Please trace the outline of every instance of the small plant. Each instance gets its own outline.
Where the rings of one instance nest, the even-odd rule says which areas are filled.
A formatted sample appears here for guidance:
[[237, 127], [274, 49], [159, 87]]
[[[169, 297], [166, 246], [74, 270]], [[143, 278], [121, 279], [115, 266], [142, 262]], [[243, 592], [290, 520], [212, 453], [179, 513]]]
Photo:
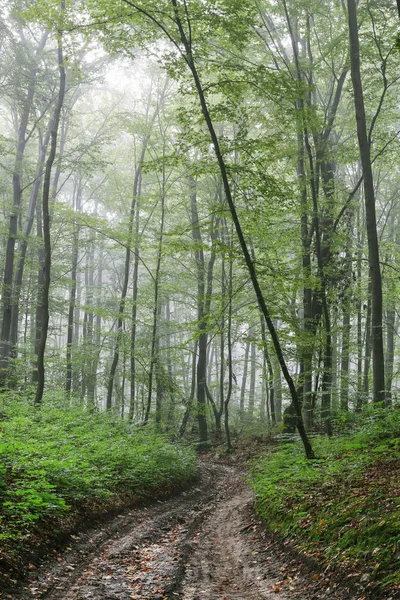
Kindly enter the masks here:
[[400, 461], [400, 411], [396, 409], [370, 407], [359, 419], [352, 434], [332, 439], [321, 437], [313, 439], [313, 443], [318, 460], [307, 461], [303, 456], [300, 446], [292, 444], [283, 445], [252, 469], [252, 483], [255, 491], [257, 508], [273, 530], [285, 537], [289, 537], [300, 550], [328, 563], [356, 571], [371, 571], [375, 581], [385, 586], [400, 585], [400, 575], [396, 565], [399, 557], [400, 491], [399, 473]]
[[29, 532], [37, 534], [50, 523], [61, 528], [66, 515], [77, 515], [94, 506], [100, 506], [103, 512], [118, 502], [155, 496], [185, 485], [194, 477], [196, 469], [196, 455], [188, 449], [171, 443], [161, 436], [150, 431], [136, 430], [115, 416], [90, 412], [71, 401], [67, 407], [61, 401], [46, 401], [39, 411], [34, 409], [26, 399], [14, 400], [3, 396], [3, 418], [0, 428], [0, 535], [2, 546], [10, 551], [25, 543]]

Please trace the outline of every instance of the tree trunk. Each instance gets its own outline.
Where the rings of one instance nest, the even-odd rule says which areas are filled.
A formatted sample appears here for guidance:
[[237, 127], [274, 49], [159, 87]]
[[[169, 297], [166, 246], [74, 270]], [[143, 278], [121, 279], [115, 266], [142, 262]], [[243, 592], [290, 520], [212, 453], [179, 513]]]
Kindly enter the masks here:
[[[106, 410], [112, 409], [112, 402], [114, 379], [118, 364], [120, 347], [124, 317], [125, 306], [129, 280], [130, 271], [131, 251], [134, 223], [137, 203], [141, 186], [142, 168], [151, 133], [151, 128], [150, 133], [144, 138], [141, 154], [136, 167], [135, 172], [128, 230], [128, 240], [125, 254], [124, 275], [119, 305], [117, 324], [117, 332], [116, 339], [112, 361], [108, 379], [106, 403]], [[152, 126], [158, 112], [158, 107], [150, 122]], [[132, 354], [135, 350], [131, 348]], [[136, 283], [137, 281], [137, 272], [136, 274]], [[136, 322], [136, 314], [135, 316], [135, 324]], [[134, 304], [136, 308], [136, 302]]]
[[342, 339], [341, 370], [340, 403], [341, 410], [347, 411], [349, 408], [348, 398], [349, 394], [349, 379], [350, 357], [350, 343], [351, 323], [350, 319], [351, 301], [351, 295], [349, 295], [349, 288], [351, 284], [352, 274], [352, 243], [353, 229], [351, 225], [352, 217], [351, 211], [349, 214], [348, 238], [345, 260], [343, 305], [343, 316]]
[[215, 261], [214, 234], [212, 234], [212, 249], [207, 268], [206, 267], [199, 221], [197, 206], [197, 198], [196, 183], [192, 177], [189, 181], [190, 188], [191, 208], [191, 218], [192, 234], [195, 245], [195, 257], [197, 276], [197, 302], [198, 356], [196, 376], [197, 386], [197, 414], [199, 429], [199, 438], [201, 443], [208, 441], [208, 432], [206, 414], [206, 404], [207, 396], [206, 392], [207, 370], [207, 344], [208, 340], [207, 321], [210, 311], [214, 263]]
[[247, 376], [249, 360], [250, 345], [250, 341], [248, 340], [246, 341], [245, 350], [244, 361], [243, 366], [243, 370], [241, 386], [240, 395], [240, 417], [243, 421], [245, 413], [245, 398], [246, 394]]
[[179, 431], [179, 436], [183, 438], [184, 432], [185, 433], [195, 395], [196, 389], [196, 374], [197, 354], [198, 342], [196, 339], [194, 346], [192, 357], [191, 380], [191, 385], [190, 394], [186, 404], [184, 415]]
[[394, 367], [395, 345], [396, 323], [396, 310], [390, 307], [387, 311], [387, 338], [386, 361], [385, 369], [386, 377], [386, 391], [385, 404], [389, 407], [392, 403], [392, 390], [391, 392], [393, 377]]
[[[129, 223], [128, 232], [128, 241], [126, 249], [124, 272], [124, 277], [119, 306], [119, 314], [117, 322], [117, 335], [113, 358], [108, 380], [106, 406], [107, 410], [111, 410], [114, 378], [118, 364], [122, 325], [124, 320], [124, 312], [129, 279], [130, 269], [131, 251], [136, 205], [140, 196], [142, 175], [142, 169], [147, 149], [151, 136], [154, 123], [159, 113], [160, 106], [163, 102], [168, 79], [166, 81], [160, 99], [152, 116], [149, 122], [149, 130], [147, 134], [144, 138], [140, 157], [136, 166], [135, 173]], [[147, 109], [147, 118], [150, 104], [150, 97]], [[135, 404], [131, 396], [130, 405]], [[130, 352], [134, 352], [133, 346]], [[131, 374], [132, 376], [132, 362], [131, 364]], [[132, 332], [131, 334], [131, 345], [132, 343]], [[136, 245], [138, 244], [138, 240], [136, 240]], [[134, 302], [135, 307], [137, 302]], [[133, 366], [134, 371], [136, 366]]]
[[304, 446], [307, 458], [313, 457], [312, 447], [305, 430], [299, 401], [295, 385], [284, 358], [281, 346], [260, 286], [255, 268], [245, 240], [234, 202], [228, 175], [228, 171], [208, 107], [204, 90], [200, 80], [195, 62], [190, 39], [186, 34], [181, 19], [181, 14], [177, 5], [177, 0], [170, 0], [174, 10], [175, 22], [179, 32], [180, 40], [184, 49], [183, 57], [192, 75], [197, 92], [203, 116], [205, 120], [218, 164], [227, 202], [237, 235], [258, 303], [266, 321], [281, 368], [289, 388], [294, 407], [297, 415], [297, 427]]
[[[94, 346], [92, 350], [90, 372], [88, 376], [87, 387], [87, 397], [88, 405], [91, 410], [95, 409], [95, 405], [97, 382], [97, 373], [101, 350], [101, 315], [97, 314], [93, 321], [94, 330], [93, 335], [93, 342]], [[100, 245], [99, 252], [99, 256], [97, 259], [97, 265], [98, 263], [96, 286], [98, 291], [96, 295], [96, 306], [101, 307], [102, 303], [102, 290], [103, 268], [103, 249]], [[93, 270], [94, 268], [95, 249], [93, 247]]]
[[166, 182], [165, 167], [163, 163], [162, 171], [161, 194], [161, 209], [160, 230], [158, 244], [158, 251], [156, 269], [154, 279], [154, 295], [153, 320], [151, 340], [151, 349], [148, 388], [148, 396], [144, 424], [148, 422], [151, 406], [153, 382], [153, 377], [156, 373], [157, 390], [156, 397], [156, 412], [155, 419], [158, 426], [161, 422], [161, 407], [163, 392], [160, 383], [160, 351], [159, 334], [158, 330], [161, 314], [160, 285], [161, 268], [163, 249], [165, 214], [165, 186]]
[[10, 217], [3, 275], [2, 298], [2, 323], [0, 335], [0, 384], [5, 385], [8, 376], [9, 358], [11, 350], [11, 331], [13, 295], [13, 282], [16, 238], [17, 236], [22, 194], [21, 185], [23, 170], [23, 160], [27, 142], [26, 135], [36, 87], [36, 78], [40, 56], [46, 44], [49, 34], [47, 30], [42, 35], [35, 58], [36, 65], [30, 70], [30, 79], [25, 100], [23, 104], [18, 130], [13, 176], [13, 205]]
[[349, 383], [349, 372], [350, 350], [350, 316], [349, 307], [345, 306], [343, 310], [342, 342], [341, 367], [340, 405], [341, 410], [348, 411], [349, 407], [348, 401]]
[[369, 395], [369, 374], [371, 355], [371, 325], [372, 303], [372, 284], [371, 279], [369, 279], [368, 288], [367, 313], [366, 317], [365, 332], [365, 349], [364, 362], [363, 385], [363, 403], [367, 403]]
[[[227, 359], [228, 365], [228, 387], [224, 402], [224, 424], [227, 446], [227, 450], [231, 451], [232, 447], [229, 423], [229, 405], [232, 393], [233, 382], [232, 343], [232, 311], [233, 289], [233, 260], [230, 255], [229, 263], [228, 280], [226, 288], [227, 288], [228, 307], [227, 326], [227, 347], [228, 355]], [[232, 248], [232, 244], [230, 240], [230, 248]]]
[[167, 422], [167, 427], [170, 428], [173, 424], [175, 416], [175, 395], [173, 391], [173, 370], [171, 356], [171, 318], [170, 301], [168, 297], [165, 302], [165, 322], [166, 326], [165, 345], [165, 356], [169, 386], [170, 389], [169, 394], [169, 400], [166, 420]]
[[[62, 31], [58, 30], [58, 63], [60, 78], [59, 89], [59, 93], [54, 113], [53, 126], [51, 136], [50, 152], [46, 164], [43, 186], [42, 203], [43, 234], [44, 248], [44, 270], [43, 268], [44, 280], [41, 295], [42, 329], [40, 339], [37, 348], [37, 361], [38, 383], [35, 398], [35, 404], [40, 404], [43, 396], [45, 379], [44, 358], [48, 331], [49, 315], [49, 297], [51, 270], [51, 252], [50, 219], [49, 199], [50, 195], [51, 175], [53, 165], [56, 153], [58, 132], [62, 106], [64, 101], [66, 81], [62, 42]], [[65, 1], [61, 1], [61, 20], [65, 11]]]
[[[267, 401], [269, 401], [269, 411], [272, 425], [275, 425], [277, 421], [277, 413], [275, 405], [274, 373], [271, 359], [268, 352], [265, 327], [265, 322], [262, 315], [260, 315], [261, 327], [261, 333], [262, 337], [265, 367], [266, 386], [267, 392]], [[280, 406], [280, 410], [278, 414], [281, 414], [281, 403]], [[278, 371], [279, 375], [281, 373]]]
[[[74, 223], [73, 226], [72, 253], [71, 280], [71, 284], [69, 296], [69, 307], [67, 329], [66, 367], [66, 377], [65, 390], [67, 394], [70, 394], [72, 389], [72, 379], [73, 375], [72, 358], [73, 335], [74, 329], [74, 321], [76, 298], [76, 280], [79, 250], [79, 227]], [[81, 193], [80, 180], [76, 187], [76, 195], [75, 210], [80, 210], [80, 197]]]
[[135, 228], [135, 232], [134, 263], [132, 279], [132, 310], [131, 317], [132, 321], [131, 328], [130, 351], [130, 401], [128, 418], [132, 421], [136, 410], [136, 358], [135, 354], [136, 350], [137, 313], [138, 293], [139, 269], [139, 260], [140, 256], [139, 237], [140, 211], [140, 200], [141, 178], [138, 185], [138, 192], [136, 205]]
[[368, 138], [360, 66], [360, 53], [358, 33], [356, 0], [347, 0], [349, 29], [351, 74], [353, 87], [358, 139], [363, 176], [365, 203], [365, 211], [367, 230], [369, 268], [372, 285], [372, 301], [371, 324], [373, 368], [373, 402], [382, 402], [385, 398], [385, 386], [382, 317], [382, 287], [376, 219], [374, 182], [370, 154], [370, 142]]
[[34, 182], [31, 189], [30, 199], [27, 218], [24, 228], [22, 241], [19, 250], [19, 257], [15, 274], [14, 279], [11, 325], [10, 334], [11, 347], [17, 346], [18, 339], [19, 307], [20, 297], [28, 245], [28, 239], [32, 229], [36, 212], [36, 206], [43, 175], [45, 159], [52, 129], [52, 120], [50, 120], [46, 132], [44, 140], [40, 144], [37, 168], [35, 174]]
[[363, 347], [362, 324], [362, 255], [364, 243], [364, 235], [360, 230], [360, 210], [358, 210], [357, 217], [358, 240], [357, 243], [357, 300], [356, 304], [357, 318], [357, 392], [356, 411], [361, 412], [363, 400]]
[[254, 329], [253, 326], [249, 332], [253, 340], [251, 343], [250, 354], [250, 383], [249, 392], [248, 415], [251, 420], [254, 416], [255, 402], [255, 393], [256, 371], [256, 347], [254, 341]]

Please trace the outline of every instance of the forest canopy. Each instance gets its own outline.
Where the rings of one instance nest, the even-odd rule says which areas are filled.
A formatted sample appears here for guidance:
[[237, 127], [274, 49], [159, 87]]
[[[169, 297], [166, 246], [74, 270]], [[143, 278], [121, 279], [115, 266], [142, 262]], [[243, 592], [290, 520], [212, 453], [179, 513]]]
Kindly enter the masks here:
[[297, 426], [309, 458], [313, 453], [307, 435], [316, 429], [331, 434], [339, 412], [360, 411], [371, 401], [388, 407], [396, 400], [398, 385], [398, 285], [399, 221], [397, 161], [399, 138], [398, 111], [398, 10], [394, 2], [340, 2], [307, 0], [275, 2], [184, 0], [102, 2], [98, 0], [64, 2], [15, 0], [2, 3], [0, 69], [0, 199], [2, 212], [0, 374], [2, 389], [32, 393], [36, 406], [60, 389], [90, 410], [110, 410], [137, 425], [150, 424], [180, 435], [192, 430], [204, 444], [212, 433], [218, 439], [249, 426], [278, 426], [290, 432]]

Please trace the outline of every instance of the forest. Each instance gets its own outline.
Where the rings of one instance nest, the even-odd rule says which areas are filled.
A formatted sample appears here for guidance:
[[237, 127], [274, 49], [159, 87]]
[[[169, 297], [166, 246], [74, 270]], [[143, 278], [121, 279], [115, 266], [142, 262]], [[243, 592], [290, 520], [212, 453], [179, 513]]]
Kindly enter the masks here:
[[[135, 590], [88, 593], [77, 579], [75, 595], [61, 596], [38, 567], [46, 552], [63, 553], [65, 538], [96, 519], [198, 487], [215, 487], [214, 497], [201, 496], [204, 507], [225, 490], [230, 508], [251, 502], [243, 490], [239, 500], [233, 488], [253, 489], [255, 512], [237, 522], [238, 531], [262, 537], [260, 521], [276, 537], [313, 562], [307, 574], [291, 576], [290, 559], [280, 568], [281, 578], [264, 584], [280, 598], [400, 598], [400, 481], [400, 347], [399, 343], [400, 235], [399, 173], [400, 1], [390, 0], [19, 0], [0, 0], [0, 598], [197, 598], [193, 581], [183, 533], [167, 534], [182, 541], [180, 571], [159, 575], [170, 582], [153, 589], [144, 569]], [[247, 575], [230, 587], [205, 591], [203, 598], [268, 598], [264, 589], [248, 591], [253, 582], [266, 579], [249, 568]], [[209, 527], [186, 491], [194, 522]], [[18, 588], [26, 572], [38, 570], [38, 582]], [[220, 530], [220, 539], [232, 537], [232, 557], [236, 553], [233, 532]], [[229, 565], [220, 563], [221, 581], [230, 578]], [[281, 558], [278, 547], [273, 550], [278, 571]]]

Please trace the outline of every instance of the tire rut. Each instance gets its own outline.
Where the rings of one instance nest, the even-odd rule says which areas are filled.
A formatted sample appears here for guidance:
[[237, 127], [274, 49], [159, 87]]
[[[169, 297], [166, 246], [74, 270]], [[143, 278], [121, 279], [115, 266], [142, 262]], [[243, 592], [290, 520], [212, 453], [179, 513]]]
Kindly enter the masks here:
[[72, 537], [73, 543], [57, 558], [43, 564], [13, 595], [3, 596], [17, 600], [39, 599], [44, 600], [271, 600], [313, 600], [320, 599], [342, 600], [349, 598], [356, 600], [362, 596], [348, 594], [347, 590], [330, 581], [324, 574], [304, 569], [300, 561], [294, 559], [266, 538], [254, 515], [252, 493], [244, 483], [242, 472], [235, 466], [201, 464], [199, 484], [176, 497], [144, 507], [124, 512], [101, 529], [94, 529]]
[[230, 477], [232, 468], [221, 465], [213, 466], [201, 463], [199, 471], [199, 481], [191, 489], [165, 501], [159, 501], [151, 506], [126, 511], [102, 528], [71, 536], [71, 544], [65, 548], [62, 555], [47, 561], [37, 570], [31, 573], [29, 579], [18, 586], [12, 595], [4, 595], [15, 600], [24, 600], [35, 598], [45, 600], [77, 600], [90, 599], [103, 600], [135, 598], [161, 598], [175, 590], [185, 571], [185, 563], [190, 547], [189, 541], [209, 511], [213, 509], [221, 482]]

